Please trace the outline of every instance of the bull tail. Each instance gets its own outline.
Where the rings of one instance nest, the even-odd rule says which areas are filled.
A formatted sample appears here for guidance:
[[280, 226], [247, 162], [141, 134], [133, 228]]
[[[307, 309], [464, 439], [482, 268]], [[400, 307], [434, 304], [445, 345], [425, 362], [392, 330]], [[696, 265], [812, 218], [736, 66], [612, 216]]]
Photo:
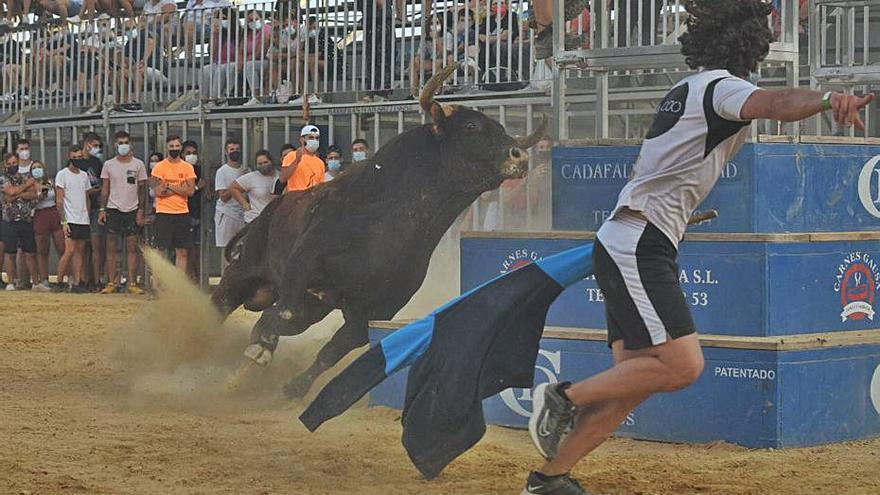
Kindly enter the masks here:
[[251, 225], [250, 222], [236, 234], [228, 243], [224, 250], [224, 257], [227, 262], [231, 262], [240, 253], [244, 239]]

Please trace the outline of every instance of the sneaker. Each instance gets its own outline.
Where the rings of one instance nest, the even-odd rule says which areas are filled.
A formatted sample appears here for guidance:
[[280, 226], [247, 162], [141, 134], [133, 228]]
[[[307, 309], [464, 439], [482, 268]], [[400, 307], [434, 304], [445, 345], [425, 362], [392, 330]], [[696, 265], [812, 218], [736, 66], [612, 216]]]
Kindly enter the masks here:
[[40, 283], [33, 286], [32, 290], [38, 292], [50, 292], [52, 289], [46, 281], [44, 281]]
[[6, 286], [5, 290], [8, 291], [15, 291], [17, 290], [14, 284], [10, 283], [9, 282]]
[[571, 427], [578, 408], [566, 397], [560, 391], [560, 387], [567, 386], [568, 382], [557, 384], [542, 383], [533, 389], [533, 412], [529, 422], [529, 430], [532, 441], [540, 454], [548, 460], [552, 460], [556, 455], [559, 444], [565, 434]]
[[586, 490], [573, 478], [568, 474], [557, 476], [549, 476], [540, 475], [535, 472], [531, 472], [527, 480], [526, 487], [520, 495], [592, 495]]
[[88, 288], [85, 284], [80, 283], [80, 284], [72, 286], [71, 287], [69, 292], [71, 293], [78, 294], [85, 294], [90, 292]]
[[141, 104], [137, 103], [126, 103], [128, 104], [123, 104], [118, 107], [120, 111], [127, 113], [143, 113], [143, 108]]
[[314, 94], [310, 95], [309, 94], [308, 101], [311, 104], [319, 104], [323, 103], [323, 102], [320, 97]]
[[372, 95], [366, 95], [360, 99], [360, 103], [373, 103], [374, 101], [374, 96]]
[[117, 292], [117, 289], [115, 284], [111, 282], [110, 282], [99, 292], [102, 294], [113, 294]]
[[252, 98], [243, 104], [242, 106], [255, 106], [260, 105], [263, 103], [256, 97], [252, 97]]
[[146, 292], [135, 283], [132, 283], [128, 285], [126, 290], [130, 294], [138, 295], [142, 295]]

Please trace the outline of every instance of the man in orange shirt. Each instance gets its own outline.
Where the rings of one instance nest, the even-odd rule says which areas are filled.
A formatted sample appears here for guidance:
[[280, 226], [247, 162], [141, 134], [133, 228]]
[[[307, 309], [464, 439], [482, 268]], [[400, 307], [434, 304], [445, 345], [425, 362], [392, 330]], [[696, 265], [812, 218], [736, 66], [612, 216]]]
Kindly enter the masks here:
[[154, 166], [151, 175], [156, 197], [156, 214], [157, 245], [166, 256], [169, 249], [175, 249], [176, 266], [186, 272], [188, 250], [192, 244], [191, 222], [189, 216], [188, 200], [195, 192], [196, 175], [193, 166], [181, 158], [182, 140], [176, 135], [167, 138], [167, 158]]
[[301, 129], [300, 145], [295, 152], [288, 153], [283, 160], [280, 181], [287, 183], [286, 191], [294, 191], [305, 190], [324, 182], [326, 169], [324, 161], [316, 154], [320, 145], [320, 129], [313, 125], [307, 125]]

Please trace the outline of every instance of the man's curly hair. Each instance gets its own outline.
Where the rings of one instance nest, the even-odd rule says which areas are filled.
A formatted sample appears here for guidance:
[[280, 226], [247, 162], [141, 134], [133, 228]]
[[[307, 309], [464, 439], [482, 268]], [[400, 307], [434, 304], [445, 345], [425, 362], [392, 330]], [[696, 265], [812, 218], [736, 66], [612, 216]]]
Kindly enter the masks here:
[[735, 75], [743, 77], [757, 70], [758, 65], [766, 56], [774, 36], [769, 26], [767, 17], [772, 11], [770, 3], [764, 0], [686, 0], [684, 4], [689, 16], [686, 22], [687, 32], [679, 38], [682, 47], [681, 52], [686, 58], [686, 62], [690, 68], [725, 69]]

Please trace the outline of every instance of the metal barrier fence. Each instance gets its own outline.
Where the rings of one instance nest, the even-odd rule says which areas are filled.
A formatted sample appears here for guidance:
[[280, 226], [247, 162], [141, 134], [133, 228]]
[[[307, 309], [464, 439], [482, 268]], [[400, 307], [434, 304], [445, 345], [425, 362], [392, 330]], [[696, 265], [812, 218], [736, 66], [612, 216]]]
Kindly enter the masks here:
[[70, 113], [136, 103], [159, 111], [188, 93], [206, 103], [298, 103], [297, 97], [377, 100], [393, 94], [400, 100], [415, 92], [439, 68], [458, 61], [464, 66], [448, 81], [449, 91], [481, 89], [522, 89], [535, 75], [527, 1], [512, 5], [506, 0], [472, 0], [465, 6], [452, 1], [400, 0], [386, 2], [312, 1], [305, 9], [293, 0], [275, 2], [251, 2], [219, 8], [180, 9], [169, 3], [147, 1], [143, 13], [133, 18], [100, 18], [74, 23], [64, 20], [36, 25], [21, 25], [0, 36], [0, 53], [3, 63], [0, 85], [0, 114], [38, 110], [69, 109]]

